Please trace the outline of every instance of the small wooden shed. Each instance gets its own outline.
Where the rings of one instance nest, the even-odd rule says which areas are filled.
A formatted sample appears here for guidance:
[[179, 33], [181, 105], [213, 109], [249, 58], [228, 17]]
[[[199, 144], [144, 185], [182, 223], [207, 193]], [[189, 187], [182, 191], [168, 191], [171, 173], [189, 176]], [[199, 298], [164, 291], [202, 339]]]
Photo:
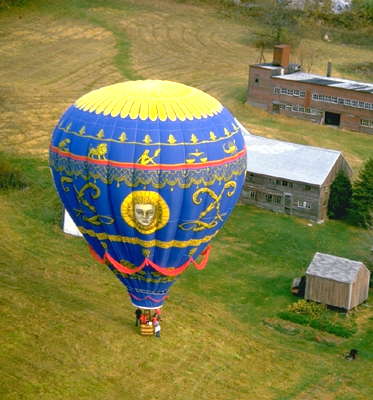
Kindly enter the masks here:
[[328, 305], [349, 310], [365, 301], [368, 297], [370, 272], [362, 262], [355, 261], [327, 254], [317, 252], [315, 255], [306, 272], [306, 278], [305, 299], [314, 301]]

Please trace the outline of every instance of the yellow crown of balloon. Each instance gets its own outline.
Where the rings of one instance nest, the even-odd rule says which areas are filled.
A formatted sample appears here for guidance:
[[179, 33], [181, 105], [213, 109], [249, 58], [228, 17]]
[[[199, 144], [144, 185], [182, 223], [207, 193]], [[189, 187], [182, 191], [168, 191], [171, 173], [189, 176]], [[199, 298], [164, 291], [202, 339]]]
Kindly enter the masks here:
[[169, 81], [153, 80], [140, 80], [136, 81], [129, 81], [108, 86], [95, 90], [84, 95], [76, 101], [75, 106], [82, 110], [115, 117], [119, 116], [123, 118], [129, 117], [133, 119], [139, 118], [143, 120], [149, 119], [153, 121], [158, 120], [164, 121], [168, 119], [173, 121], [178, 120], [189, 120], [207, 118], [220, 113], [223, 108], [220, 102], [213, 97], [198, 89], [179, 83]]

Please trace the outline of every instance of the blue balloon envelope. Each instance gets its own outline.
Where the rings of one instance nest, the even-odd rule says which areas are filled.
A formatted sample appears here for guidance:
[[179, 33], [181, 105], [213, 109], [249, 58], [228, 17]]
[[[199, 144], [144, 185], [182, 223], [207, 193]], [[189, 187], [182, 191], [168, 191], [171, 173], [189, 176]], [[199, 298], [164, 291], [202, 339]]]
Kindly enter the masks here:
[[[246, 168], [246, 152], [239, 122], [213, 97], [197, 89], [175, 82], [146, 80], [125, 82], [101, 88], [84, 95], [64, 113], [53, 133], [50, 148], [50, 165], [57, 191], [67, 210], [87, 241], [94, 256], [102, 262], [106, 262], [122, 283], [126, 286], [132, 302], [136, 307], [152, 309], [161, 307], [173, 282], [191, 263], [200, 270], [207, 264], [210, 240], [215, 237], [238, 200], [244, 180]], [[195, 261], [200, 255], [201, 261]]]

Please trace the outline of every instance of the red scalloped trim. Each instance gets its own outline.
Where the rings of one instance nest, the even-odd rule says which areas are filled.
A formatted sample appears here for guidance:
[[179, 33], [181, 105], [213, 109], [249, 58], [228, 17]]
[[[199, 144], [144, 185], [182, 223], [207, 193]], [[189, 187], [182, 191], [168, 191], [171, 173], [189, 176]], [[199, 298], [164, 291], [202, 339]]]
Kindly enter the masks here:
[[153, 262], [149, 259], [145, 258], [141, 265], [135, 268], [131, 269], [124, 266], [114, 259], [107, 251], [102, 259], [92, 248], [93, 247], [89, 247], [90, 253], [95, 259], [101, 263], [105, 263], [106, 260], [110, 262], [117, 270], [123, 273], [129, 274], [133, 274], [142, 270], [146, 266], [150, 266], [158, 272], [163, 275], [168, 276], [176, 276], [180, 274], [192, 263], [197, 270], [201, 270], [204, 269], [208, 261], [209, 255], [211, 250], [211, 246], [207, 246], [205, 250], [200, 254], [204, 257], [199, 264], [191, 257], [182, 265], [178, 267], [174, 268], [168, 268], [162, 267]]
[[129, 293], [130, 297], [132, 297], [134, 299], [139, 301], [150, 300], [153, 302], [159, 303], [163, 301], [169, 297], [168, 295], [163, 296], [161, 299], [154, 299], [154, 298], [150, 296], [146, 296], [143, 298], [138, 297], [134, 295], [131, 293]]

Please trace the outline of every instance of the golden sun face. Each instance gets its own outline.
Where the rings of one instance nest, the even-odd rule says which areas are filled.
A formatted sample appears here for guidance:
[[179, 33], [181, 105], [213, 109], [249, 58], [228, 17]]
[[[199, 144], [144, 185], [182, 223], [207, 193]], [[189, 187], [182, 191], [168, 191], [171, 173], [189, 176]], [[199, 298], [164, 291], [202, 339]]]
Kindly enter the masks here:
[[138, 223], [146, 227], [150, 225], [153, 221], [155, 216], [156, 208], [154, 205], [150, 204], [135, 204], [134, 207], [134, 215], [137, 223]]
[[126, 223], [140, 232], [144, 234], [150, 234], [164, 227], [167, 223], [169, 219], [169, 208], [165, 200], [161, 197], [159, 193], [151, 191], [134, 191], [127, 196], [123, 201], [121, 205], [121, 216]]

